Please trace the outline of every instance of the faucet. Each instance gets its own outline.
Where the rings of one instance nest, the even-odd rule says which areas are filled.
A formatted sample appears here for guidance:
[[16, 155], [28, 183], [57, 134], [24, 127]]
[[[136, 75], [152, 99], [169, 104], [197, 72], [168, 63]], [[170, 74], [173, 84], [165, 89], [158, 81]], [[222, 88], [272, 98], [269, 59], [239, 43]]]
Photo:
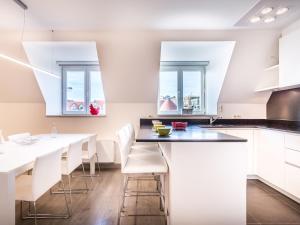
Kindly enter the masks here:
[[210, 118], [210, 125], [214, 125], [212, 124], [218, 119], [218, 115], [215, 119], [212, 115]]

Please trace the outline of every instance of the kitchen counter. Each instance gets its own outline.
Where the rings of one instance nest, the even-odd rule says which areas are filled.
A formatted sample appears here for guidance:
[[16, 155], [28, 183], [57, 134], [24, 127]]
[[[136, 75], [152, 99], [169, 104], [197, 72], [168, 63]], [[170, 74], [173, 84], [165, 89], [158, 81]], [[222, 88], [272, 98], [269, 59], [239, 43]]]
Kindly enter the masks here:
[[287, 126], [278, 124], [276, 126], [275, 124], [271, 125], [253, 125], [249, 124], [241, 125], [227, 124], [223, 124], [209, 125], [205, 124], [203, 125], [198, 125], [200, 128], [205, 129], [229, 129], [233, 128], [240, 129], [246, 128], [245, 129], [249, 128], [250, 129], [267, 129], [280, 131], [294, 133], [300, 134], [300, 127]]
[[190, 118], [186, 119], [182, 118], [141, 118], [140, 121], [140, 126], [142, 127], [147, 126], [151, 126], [153, 120], [159, 120], [163, 122], [163, 124], [170, 125], [172, 121], [188, 122], [189, 125], [198, 126], [203, 129], [207, 128], [210, 129], [217, 128], [215, 129], [230, 128], [256, 128], [269, 129], [300, 134], [300, 122], [298, 121], [275, 120], [261, 119], [217, 119], [211, 126], [209, 123], [209, 119], [196, 119]]
[[185, 129], [187, 130], [173, 130], [171, 134], [168, 136], [159, 136], [158, 133], [152, 131], [151, 127], [147, 126], [141, 128], [136, 139], [137, 142], [245, 142], [248, 140], [237, 137], [221, 133], [211, 130], [206, 129], [199, 126], [190, 126]]
[[158, 142], [169, 168], [167, 183], [167, 200], [166, 207], [169, 213], [168, 222], [169, 225], [180, 225], [184, 224], [195, 225], [246, 225], [246, 192], [247, 170], [247, 140], [242, 138], [237, 137], [200, 127], [196, 125], [186, 127], [188, 128], [184, 131], [178, 131], [174, 130], [170, 136], [165, 137], [161, 137], [156, 133], [152, 131], [151, 126], [142, 126], [138, 133], [136, 140], [138, 142]]

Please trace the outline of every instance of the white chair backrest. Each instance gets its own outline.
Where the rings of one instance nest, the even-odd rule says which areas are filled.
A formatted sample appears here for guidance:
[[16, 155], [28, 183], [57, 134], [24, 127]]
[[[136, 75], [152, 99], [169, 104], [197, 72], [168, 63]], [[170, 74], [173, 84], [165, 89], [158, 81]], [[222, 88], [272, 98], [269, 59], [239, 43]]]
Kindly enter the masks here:
[[96, 149], [97, 135], [94, 135], [90, 137], [88, 141], [88, 154], [89, 158], [91, 158], [95, 155], [97, 151]]
[[31, 136], [31, 134], [27, 132], [25, 133], [21, 133], [8, 136], [8, 140], [11, 141], [15, 141], [19, 140], [24, 139]]
[[69, 173], [73, 172], [76, 168], [82, 164], [82, 141], [78, 141], [71, 144], [69, 146], [67, 154], [67, 169], [68, 173]]
[[62, 149], [60, 149], [40, 157], [36, 158], [33, 169], [32, 176], [32, 192], [34, 199], [37, 199], [45, 193], [52, 187], [61, 180], [61, 159]]
[[121, 168], [122, 170], [125, 166], [127, 162], [128, 157], [130, 150], [130, 138], [128, 134], [128, 128], [127, 126], [123, 126], [117, 133], [117, 141], [120, 153], [121, 161]]
[[135, 141], [135, 131], [134, 126], [130, 123], [126, 126], [128, 126], [128, 128], [130, 139], [131, 145], [133, 145]]
[[3, 134], [1, 129], [0, 132], [0, 143], [4, 143], [5, 140], [4, 139]]

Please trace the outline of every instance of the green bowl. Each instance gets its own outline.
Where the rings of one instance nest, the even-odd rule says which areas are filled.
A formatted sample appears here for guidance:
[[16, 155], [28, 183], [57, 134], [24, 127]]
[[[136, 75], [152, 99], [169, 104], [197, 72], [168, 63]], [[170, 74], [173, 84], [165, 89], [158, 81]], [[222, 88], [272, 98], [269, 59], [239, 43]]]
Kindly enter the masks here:
[[161, 128], [165, 128], [165, 125], [154, 125], [153, 128], [155, 132], [158, 132], [158, 129]]
[[168, 136], [171, 132], [171, 128], [158, 128], [157, 131], [158, 129], [158, 134], [161, 136]]

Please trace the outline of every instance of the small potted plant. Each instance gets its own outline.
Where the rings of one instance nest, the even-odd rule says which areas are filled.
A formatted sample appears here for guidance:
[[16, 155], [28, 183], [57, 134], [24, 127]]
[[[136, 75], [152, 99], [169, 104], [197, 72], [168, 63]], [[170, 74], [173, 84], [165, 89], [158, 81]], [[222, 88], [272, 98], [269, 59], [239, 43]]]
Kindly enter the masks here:
[[99, 114], [100, 110], [101, 109], [97, 106], [95, 106], [92, 104], [89, 105], [90, 113], [91, 115], [96, 116]]

